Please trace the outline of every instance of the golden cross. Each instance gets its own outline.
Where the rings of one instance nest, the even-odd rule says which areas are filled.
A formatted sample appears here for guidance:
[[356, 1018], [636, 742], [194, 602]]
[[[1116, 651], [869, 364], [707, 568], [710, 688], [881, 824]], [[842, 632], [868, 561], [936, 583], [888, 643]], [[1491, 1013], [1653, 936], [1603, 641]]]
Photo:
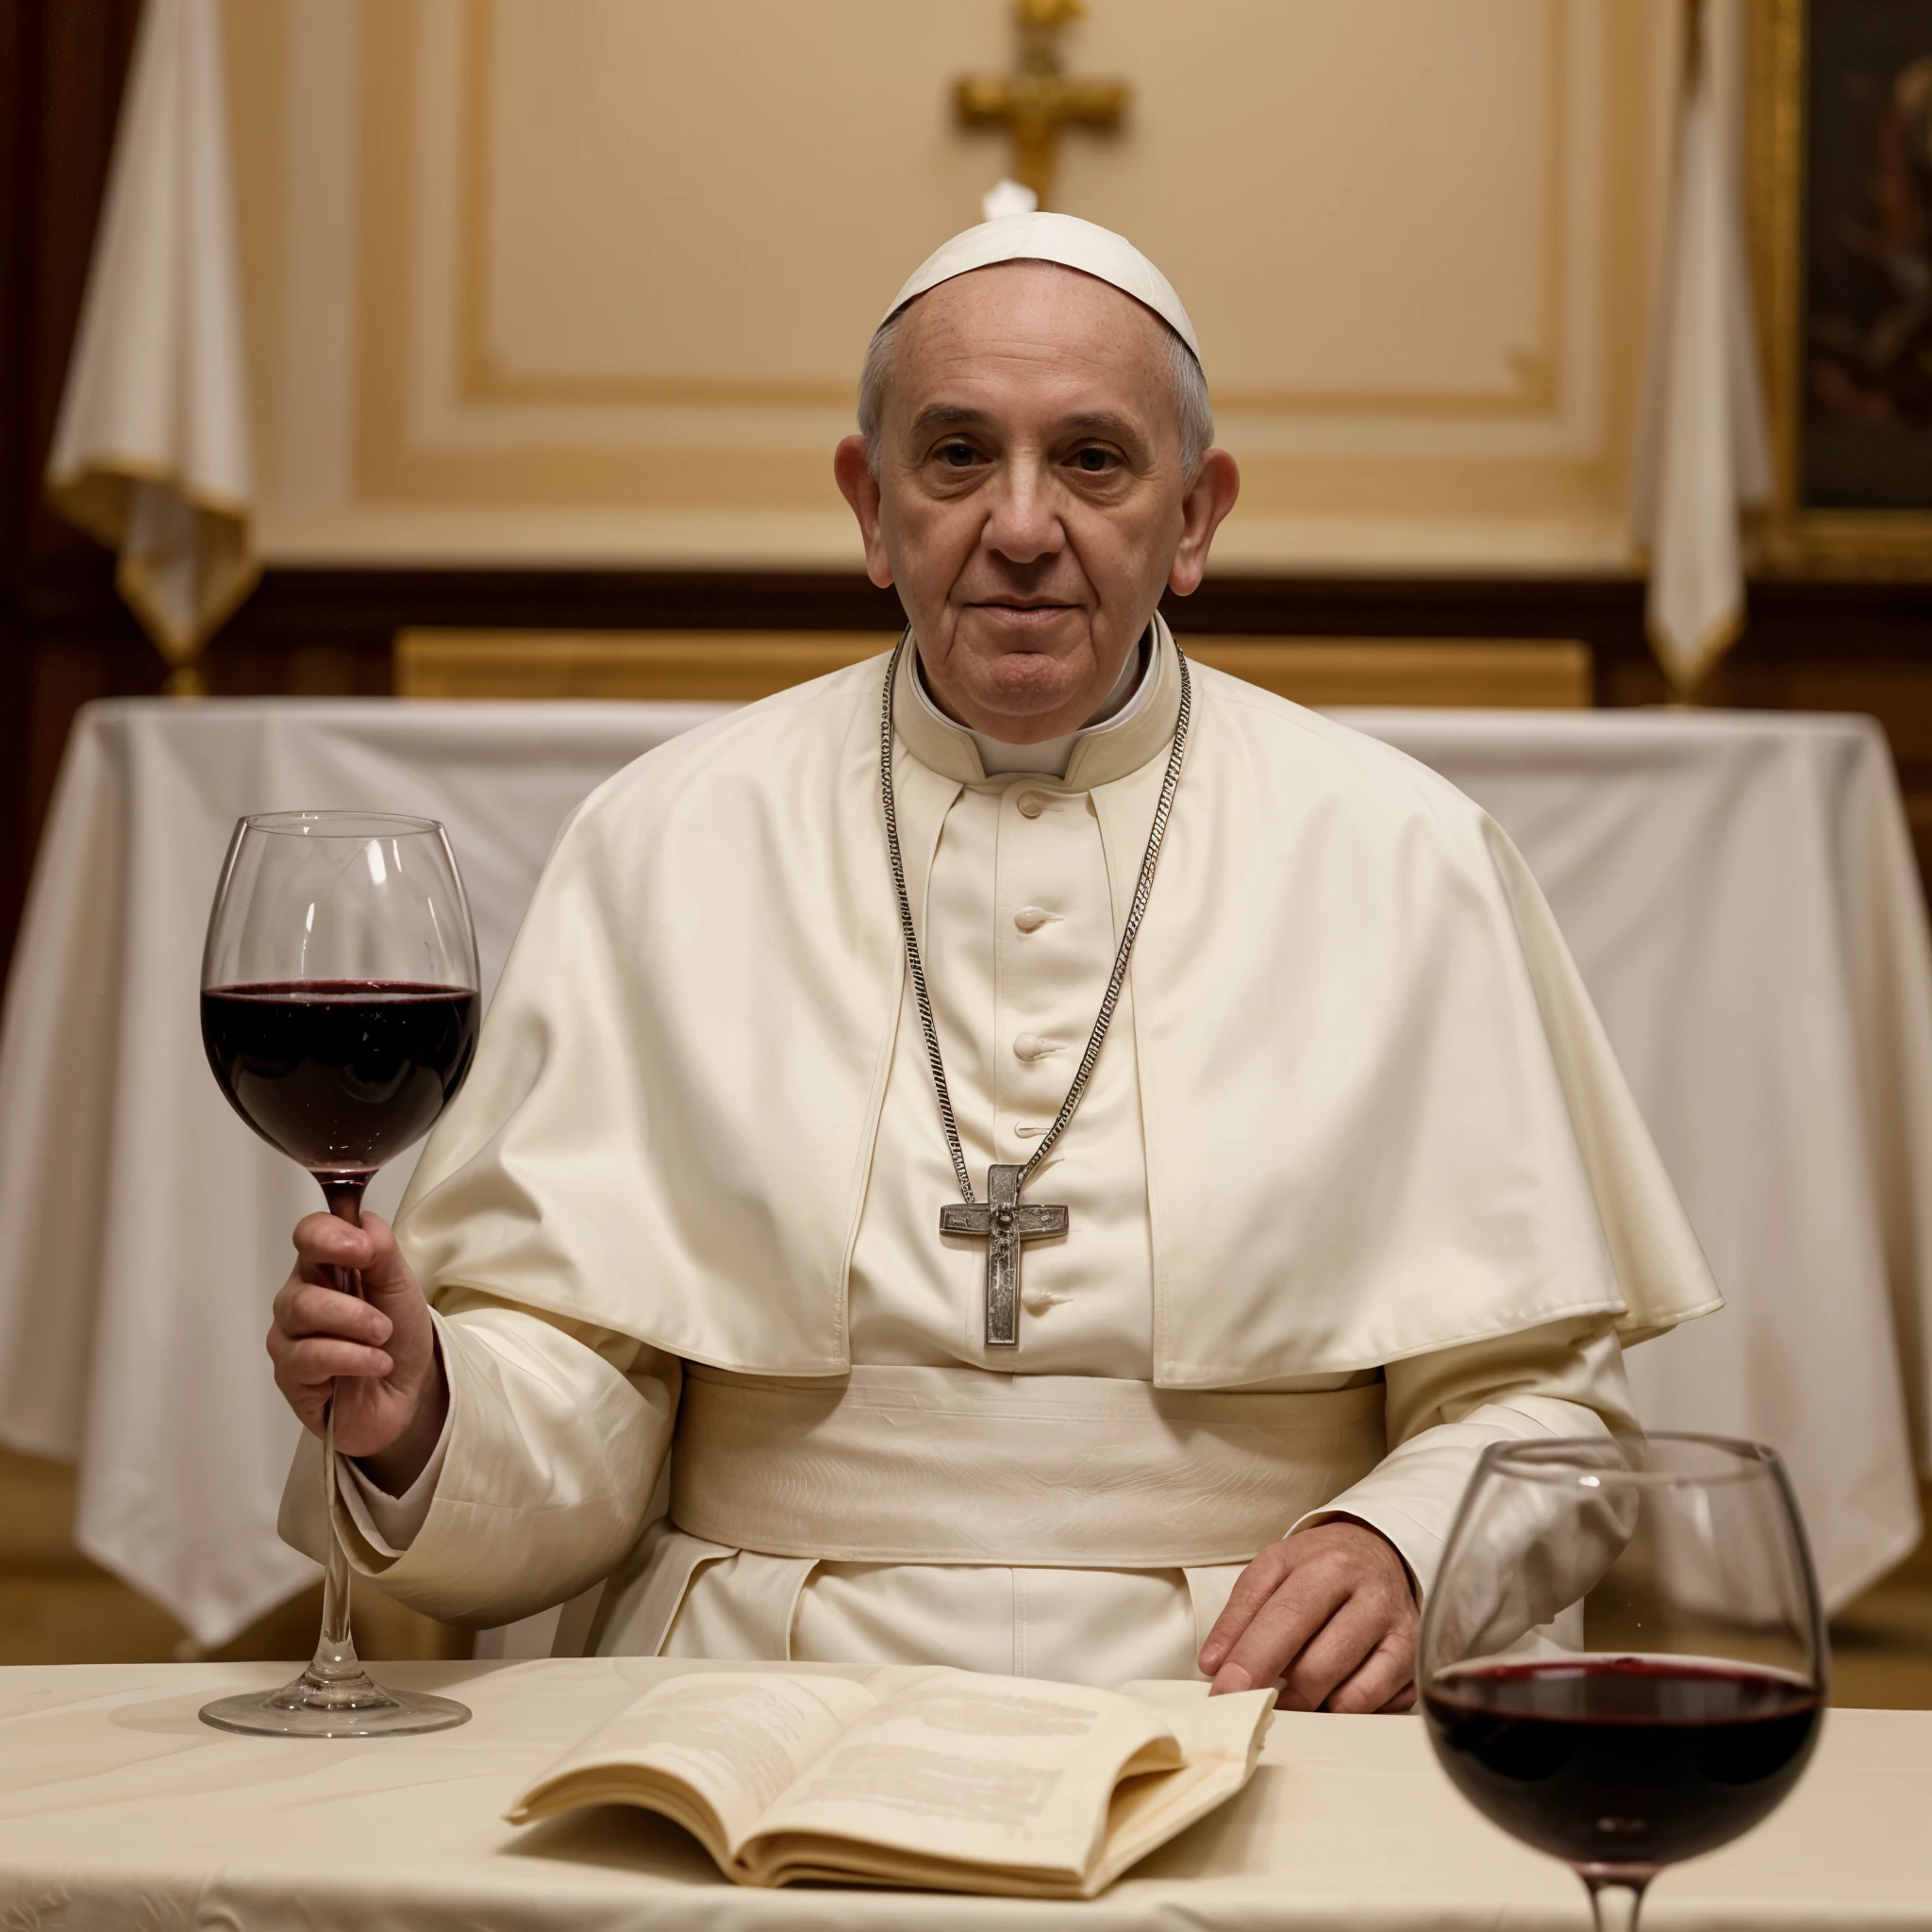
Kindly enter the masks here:
[[968, 126], [1005, 125], [1012, 142], [1014, 176], [1037, 194], [1041, 208], [1048, 207], [1060, 128], [1073, 125], [1108, 131], [1118, 126], [1132, 92], [1125, 81], [1075, 78], [1065, 74], [1058, 38], [1069, 23], [1084, 14], [1083, 0], [1015, 0], [1014, 11], [1020, 37], [1019, 73], [1004, 76], [963, 76], [956, 82], [956, 101], [960, 120]]

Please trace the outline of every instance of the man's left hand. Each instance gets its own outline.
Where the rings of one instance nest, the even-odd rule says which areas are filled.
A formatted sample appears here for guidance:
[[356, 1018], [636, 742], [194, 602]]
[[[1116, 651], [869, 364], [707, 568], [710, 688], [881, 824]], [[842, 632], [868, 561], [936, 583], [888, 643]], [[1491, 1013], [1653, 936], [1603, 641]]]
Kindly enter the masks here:
[[1216, 1694], [1281, 1683], [1278, 1701], [1283, 1708], [1357, 1713], [1407, 1710], [1414, 1703], [1413, 1662], [1419, 1615], [1406, 1563], [1388, 1541], [1362, 1524], [1336, 1520], [1306, 1529], [1261, 1549], [1243, 1572], [1200, 1653], [1199, 1666]]

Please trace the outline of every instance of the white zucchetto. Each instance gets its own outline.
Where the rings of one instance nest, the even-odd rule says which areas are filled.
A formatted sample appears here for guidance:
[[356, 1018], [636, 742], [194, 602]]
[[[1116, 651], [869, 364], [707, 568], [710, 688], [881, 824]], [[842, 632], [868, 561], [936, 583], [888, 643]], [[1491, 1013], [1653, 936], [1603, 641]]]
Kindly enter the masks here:
[[1091, 275], [1119, 289], [1167, 322], [1199, 361], [1200, 349], [1191, 322], [1171, 284], [1154, 264], [1122, 236], [1079, 218], [1054, 211], [1007, 214], [960, 232], [929, 257], [899, 290], [880, 325], [916, 297], [962, 274], [1011, 260], [1034, 259], [1056, 263]]

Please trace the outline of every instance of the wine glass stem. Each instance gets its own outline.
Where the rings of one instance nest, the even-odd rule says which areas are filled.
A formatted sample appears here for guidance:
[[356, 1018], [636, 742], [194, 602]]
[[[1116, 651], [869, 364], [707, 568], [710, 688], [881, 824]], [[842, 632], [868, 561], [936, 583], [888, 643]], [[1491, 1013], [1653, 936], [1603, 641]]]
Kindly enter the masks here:
[[311, 1667], [312, 1674], [326, 1678], [353, 1675], [361, 1669], [353, 1641], [350, 1620], [351, 1574], [347, 1557], [334, 1524], [338, 1477], [334, 1436], [333, 1405], [331, 1401], [325, 1435], [324, 1501], [328, 1527], [325, 1565], [322, 1627]]
[[[335, 1524], [339, 1475], [335, 1443], [334, 1390], [325, 1412], [323, 1472], [325, 1520], [328, 1526], [325, 1568], [322, 1628], [309, 1674], [326, 1680], [359, 1675], [361, 1669], [351, 1633], [351, 1569]], [[322, 1183], [329, 1211], [353, 1225], [360, 1225], [360, 1204], [367, 1183], [366, 1178], [350, 1181], [325, 1179]], [[341, 1291], [360, 1295], [360, 1278], [358, 1271], [335, 1269], [336, 1285]]]
[[1593, 1910], [1595, 1932], [1638, 1932], [1639, 1914], [1644, 1889], [1643, 1883], [1586, 1879]]

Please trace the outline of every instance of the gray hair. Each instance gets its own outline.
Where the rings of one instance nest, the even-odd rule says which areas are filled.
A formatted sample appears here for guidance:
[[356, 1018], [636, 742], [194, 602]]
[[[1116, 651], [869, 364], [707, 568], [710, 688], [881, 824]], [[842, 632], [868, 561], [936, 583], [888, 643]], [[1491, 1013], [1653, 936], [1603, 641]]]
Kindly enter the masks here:
[[[1215, 435], [1209, 390], [1201, 364], [1176, 331], [1160, 317], [1153, 316], [1160, 330], [1178, 422], [1181, 471], [1191, 488]], [[878, 472], [882, 415], [893, 343], [904, 318], [912, 305], [908, 303], [887, 318], [876, 330], [869, 345], [860, 378], [858, 413], [858, 427], [865, 441], [869, 466], [875, 478]]]

